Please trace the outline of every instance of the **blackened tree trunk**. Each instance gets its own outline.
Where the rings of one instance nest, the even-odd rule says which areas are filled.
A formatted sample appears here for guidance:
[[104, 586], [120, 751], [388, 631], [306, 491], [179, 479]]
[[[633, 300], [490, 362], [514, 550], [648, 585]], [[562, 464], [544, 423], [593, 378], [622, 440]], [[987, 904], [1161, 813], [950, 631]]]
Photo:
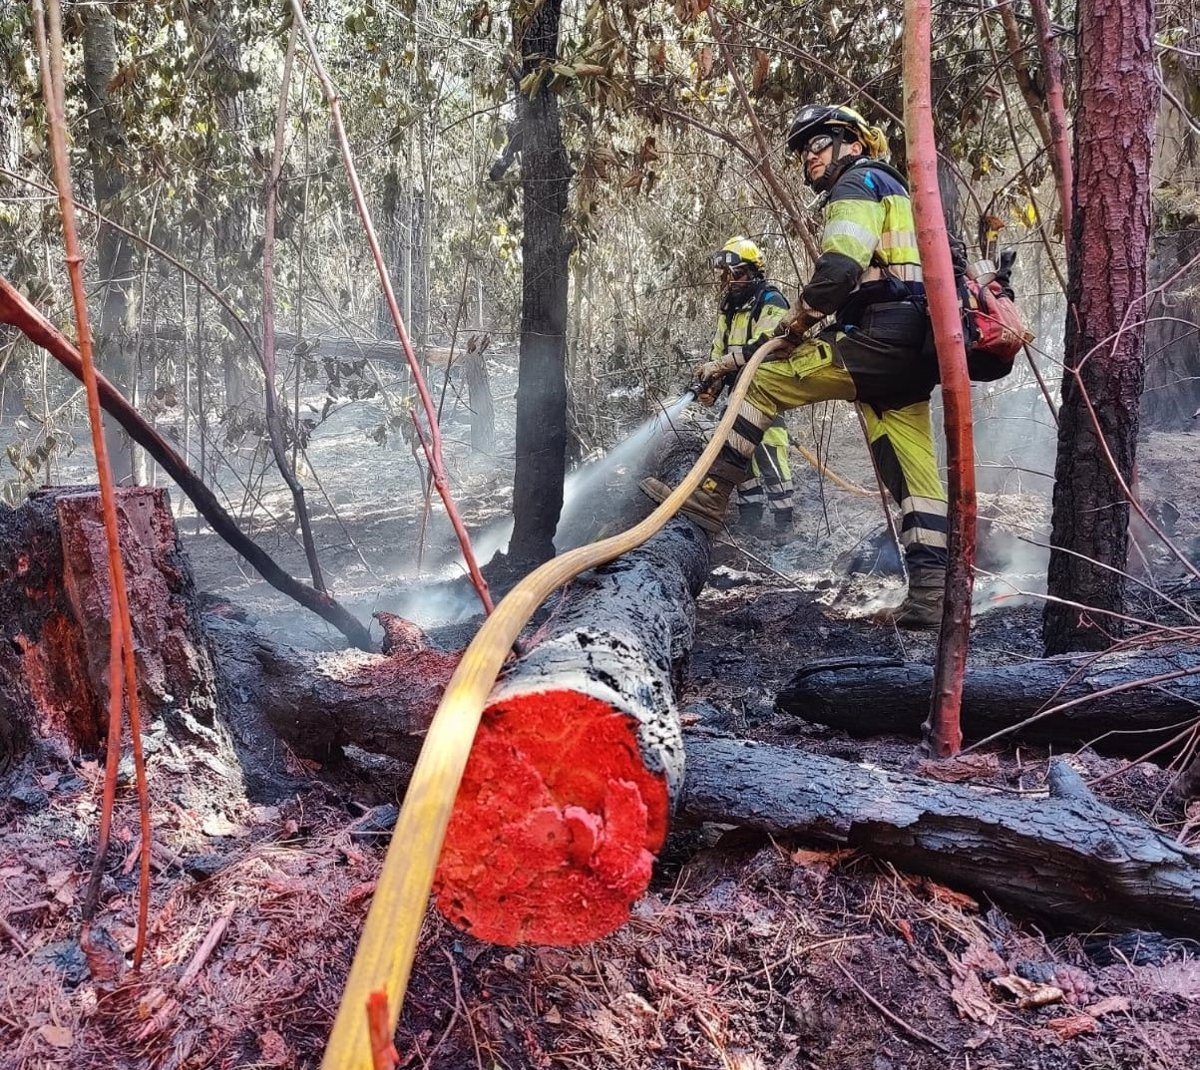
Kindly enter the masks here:
[[1123, 609], [1128, 541], [1129, 504], [1120, 483], [1131, 484], [1135, 462], [1139, 403], [1144, 381], [1144, 330], [1147, 252], [1151, 223], [1151, 162], [1159, 89], [1153, 52], [1154, 0], [1097, 0], [1080, 8], [1079, 41], [1080, 82], [1075, 144], [1074, 212], [1068, 270], [1068, 300], [1062, 406], [1060, 412], [1048, 592], [1054, 598], [1088, 606], [1086, 610], [1050, 601], [1045, 608], [1043, 638], [1047, 654], [1106, 647], [1122, 627], [1114, 615]]
[[[116, 24], [111, 4], [81, 5], [85, 100], [87, 104], [88, 144], [96, 209], [116, 222], [124, 222], [121, 196], [127, 184], [122, 166], [125, 138], [109, 89], [117, 70]], [[97, 266], [103, 297], [95, 342], [101, 371], [123, 393], [136, 401], [136, 370], [130, 318], [130, 298], [133, 280], [133, 251], [130, 241], [119, 230], [101, 223], [97, 241]], [[110, 420], [106, 420], [106, 438], [116, 481], [129, 482], [133, 472], [133, 447], [127, 436]]]
[[[523, 203], [522, 268], [522, 301], [514, 488], [514, 529], [508, 555], [519, 562], [540, 563], [554, 555], [553, 537], [562, 507], [567, 438], [565, 356], [568, 297], [568, 260], [572, 245], [564, 229], [571, 171], [562, 140], [558, 102], [543, 76], [535, 92], [518, 93]], [[562, 0], [547, 0], [531, 10], [522, 3], [513, 9], [514, 36], [520, 43], [524, 76], [542, 71], [556, 58]]]

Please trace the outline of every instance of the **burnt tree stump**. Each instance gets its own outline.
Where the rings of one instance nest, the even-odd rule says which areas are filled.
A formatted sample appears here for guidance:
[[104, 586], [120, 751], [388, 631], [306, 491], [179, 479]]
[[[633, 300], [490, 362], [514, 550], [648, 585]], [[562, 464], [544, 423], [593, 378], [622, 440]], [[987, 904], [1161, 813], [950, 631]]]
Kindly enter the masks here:
[[[0, 746], [27, 742], [31, 734], [63, 736], [73, 749], [97, 750], [106, 734], [111, 609], [105, 537], [98, 492], [89, 486], [37, 490], [21, 507], [0, 512], [0, 624], [5, 642], [0, 643], [0, 736]], [[217, 702], [216, 678], [198, 611], [191, 569], [176, 533], [165, 490], [158, 488], [117, 488], [118, 524], [129, 593], [141, 706], [145, 717], [190, 718], [203, 725], [212, 724]]]

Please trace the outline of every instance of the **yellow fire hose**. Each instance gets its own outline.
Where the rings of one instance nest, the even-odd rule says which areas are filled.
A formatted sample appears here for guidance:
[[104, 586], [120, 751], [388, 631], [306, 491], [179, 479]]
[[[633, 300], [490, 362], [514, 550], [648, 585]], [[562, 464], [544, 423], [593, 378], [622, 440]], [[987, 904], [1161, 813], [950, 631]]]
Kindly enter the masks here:
[[840, 488], [859, 496], [871, 496], [871, 492], [841, 476], [829, 467], [803, 445], [793, 444], [795, 448], [811, 467], [823, 475]]
[[685, 479], [648, 517], [626, 531], [551, 559], [526, 577], [499, 603], [467, 648], [443, 695], [422, 746], [379, 877], [322, 1064], [322, 1070], [374, 1070], [367, 1009], [370, 994], [383, 990], [387, 997], [389, 1038], [396, 1028], [447, 826], [484, 705], [507, 656], [525, 623], [549, 594], [584, 571], [609, 562], [650, 539], [672, 519], [714, 462], [733, 424], [739, 405], [759, 364], [776, 350], [793, 343], [780, 338], [758, 348], [731, 393], [729, 404], [712, 437]]

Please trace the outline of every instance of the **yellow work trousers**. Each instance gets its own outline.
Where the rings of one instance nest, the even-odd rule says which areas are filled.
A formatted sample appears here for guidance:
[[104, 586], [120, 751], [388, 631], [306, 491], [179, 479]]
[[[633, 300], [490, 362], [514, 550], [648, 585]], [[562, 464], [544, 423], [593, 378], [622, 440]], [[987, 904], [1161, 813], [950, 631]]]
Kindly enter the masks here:
[[[865, 419], [870, 447], [882, 480], [902, 511], [901, 541], [910, 569], [945, 568], [947, 537], [947, 500], [937, 467], [928, 399], [899, 408], [883, 409], [867, 404], [859, 406]], [[817, 402], [835, 400], [857, 401], [857, 390], [851, 374], [837, 363], [835, 346], [837, 335], [823, 335], [800, 342], [788, 359], [763, 363], [758, 369], [747, 392], [746, 401], [772, 420], [782, 412]]]
[[762, 441], [752, 454], [750, 478], [737, 485], [738, 501], [744, 512], [749, 509], [761, 518], [764, 504], [769, 503], [771, 511], [778, 521], [790, 524], [793, 511], [793, 484], [789, 456], [789, 441], [787, 428], [782, 419], [777, 419], [765, 431]]

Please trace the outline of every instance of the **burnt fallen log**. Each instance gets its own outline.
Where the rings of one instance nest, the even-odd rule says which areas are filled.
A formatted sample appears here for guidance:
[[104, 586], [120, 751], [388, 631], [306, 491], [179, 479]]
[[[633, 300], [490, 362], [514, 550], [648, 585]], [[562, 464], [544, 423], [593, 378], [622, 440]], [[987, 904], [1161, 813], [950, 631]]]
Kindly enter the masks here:
[[[962, 700], [962, 728], [968, 742], [1018, 725], [1053, 706], [1067, 707], [1022, 727], [1013, 735], [1026, 741], [1089, 744], [1109, 753], [1142, 755], [1196, 719], [1200, 708], [1200, 652], [1195, 645], [1178, 644], [1099, 655], [1069, 655], [999, 667], [967, 669]], [[777, 710], [862, 737], [883, 734], [918, 735], [928, 711], [933, 678], [933, 667], [881, 658], [845, 658], [814, 661], [796, 674], [776, 697]]]
[[862, 764], [760, 744], [723, 739], [688, 738], [687, 775], [678, 813], [691, 822], [712, 821], [860, 849], [905, 870], [930, 876], [1069, 927], [1154, 928], [1191, 935], [1200, 935], [1200, 855], [1135, 818], [1099, 802], [1065, 761], [1052, 762], [1047, 798], [1029, 799], [982, 788], [946, 784]]
[[582, 575], [564, 592], [528, 653], [510, 665], [497, 684], [484, 711], [449, 826], [435, 885], [437, 907], [454, 923], [481, 938], [498, 943], [581, 944], [600, 937], [622, 924], [650, 881], [654, 858], [665, 840], [683, 769], [683, 745], [674, 699], [694, 628], [694, 601], [709, 571], [709, 538], [689, 520], [674, 520], [655, 538], [610, 565]]
[[265, 798], [289, 785], [286, 764], [277, 760], [280, 738], [299, 756], [333, 767], [344, 762], [343, 748], [350, 744], [411, 766], [416, 760], [433, 714], [461, 653], [434, 647], [416, 625], [388, 613], [375, 614], [386, 632], [379, 655], [356, 650], [316, 651], [279, 644], [261, 633], [255, 623], [231, 603], [213, 599], [203, 617], [219, 670], [224, 718], [231, 731], [253, 796]]

